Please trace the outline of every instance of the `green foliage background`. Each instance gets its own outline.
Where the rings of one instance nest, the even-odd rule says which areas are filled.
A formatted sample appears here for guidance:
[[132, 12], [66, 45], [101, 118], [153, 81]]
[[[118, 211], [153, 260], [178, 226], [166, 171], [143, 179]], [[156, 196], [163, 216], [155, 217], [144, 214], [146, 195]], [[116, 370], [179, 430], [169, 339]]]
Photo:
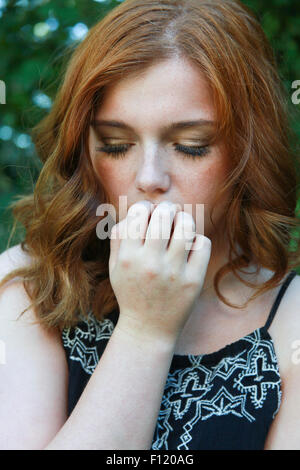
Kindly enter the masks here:
[[[0, 104], [0, 253], [6, 249], [12, 224], [12, 216], [8, 206], [15, 196], [32, 192], [41, 166], [30, 138], [30, 130], [48, 111], [61, 79], [62, 67], [72, 50], [84, 36], [82, 34], [105, 15], [111, 9], [118, 5], [123, 0], [52, 0], [0, 0], [0, 79], [6, 83], [6, 104]], [[300, 0], [244, 0], [244, 3], [255, 11], [276, 53], [280, 73], [290, 97], [293, 93], [292, 82], [300, 79]], [[291, 105], [298, 116], [291, 124], [300, 137], [300, 105]], [[16, 234], [9, 243], [10, 247], [19, 242], [23, 235], [23, 228], [19, 226]]]

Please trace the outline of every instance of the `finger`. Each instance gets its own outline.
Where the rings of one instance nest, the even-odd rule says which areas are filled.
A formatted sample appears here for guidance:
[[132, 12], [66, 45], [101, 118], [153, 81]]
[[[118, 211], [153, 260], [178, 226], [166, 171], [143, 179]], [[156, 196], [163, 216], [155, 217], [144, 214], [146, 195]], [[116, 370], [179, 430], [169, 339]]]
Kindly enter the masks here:
[[191, 282], [200, 282], [201, 286], [203, 284], [209, 262], [211, 254], [211, 243], [210, 239], [201, 234], [197, 234], [191, 248], [187, 262], [186, 267], [186, 278]]
[[157, 206], [154, 210], [151, 216], [146, 235], [145, 243], [145, 247], [149, 248], [158, 252], [162, 250], [166, 249], [169, 243], [174, 219], [178, 210], [179, 210], [179, 205], [172, 203], [168, 201], [164, 201]]
[[174, 230], [168, 248], [167, 255], [174, 267], [179, 267], [186, 264], [188, 257], [190, 253], [190, 249], [192, 245], [196, 235], [196, 225], [192, 215], [183, 211], [181, 211], [176, 214], [174, 221]]
[[144, 244], [147, 229], [152, 210], [154, 209], [154, 205], [150, 201], [144, 200], [132, 205], [129, 209], [126, 217], [124, 220], [124, 225], [122, 228], [122, 232], [123, 242], [120, 247], [121, 251], [129, 252], [131, 250], [135, 250]]

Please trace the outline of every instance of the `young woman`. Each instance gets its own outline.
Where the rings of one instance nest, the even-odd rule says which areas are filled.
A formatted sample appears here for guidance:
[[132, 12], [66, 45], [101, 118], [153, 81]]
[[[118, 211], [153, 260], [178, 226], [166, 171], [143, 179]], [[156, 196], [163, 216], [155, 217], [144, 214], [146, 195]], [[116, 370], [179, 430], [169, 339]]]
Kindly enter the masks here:
[[[293, 269], [299, 264], [299, 252], [289, 250], [293, 229], [299, 225], [295, 214], [297, 182], [289, 128], [286, 100], [271, 49], [254, 15], [238, 1], [154, 0], [126, 0], [95, 25], [73, 54], [50, 114], [34, 130], [36, 148], [44, 164], [33, 195], [21, 198], [14, 206], [14, 215], [26, 227], [25, 241], [1, 254], [1, 339], [7, 350], [1, 368], [0, 442], [3, 449], [299, 449], [300, 371], [297, 350], [300, 338], [299, 297], [300, 280]], [[110, 202], [117, 215], [109, 237], [98, 236], [99, 206]], [[119, 202], [125, 197], [128, 209], [122, 211]], [[128, 229], [139, 226], [137, 238]], [[204, 221], [197, 215], [204, 204]]]

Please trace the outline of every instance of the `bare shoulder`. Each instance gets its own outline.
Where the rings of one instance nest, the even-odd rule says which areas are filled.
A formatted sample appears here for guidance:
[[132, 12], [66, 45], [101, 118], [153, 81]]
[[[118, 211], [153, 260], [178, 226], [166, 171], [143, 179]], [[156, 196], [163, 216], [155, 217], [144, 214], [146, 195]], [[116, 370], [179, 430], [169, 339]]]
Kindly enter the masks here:
[[[299, 386], [300, 384], [300, 370], [299, 366], [296, 368], [294, 367], [300, 363], [300, 276], [296, 275], [290, 284], [286, 292], [286, 300], [283, 306], [283, 317], [281, 321], [281, 326], [285, 335], [285, 339], [289, 353], [289, 370], [291, 374], [297, 374], [299, 377]], [[297, 354], [299, 360], [295, 360]]]
[[282, 395], [280, 408], [271, 426], [265, 445], [265, 449], [272, 450], [295, 449], [299, 450], [300, 436], [299, 426], [300, 414], [300, 402], [299, 398], [300, 378], [300, 276], [298, 275], [293, 278], [282, 299], [273, 322], [269, 330], [273, 340], [277, 357], [281, 381]]
[[[31, 262], [31, 258], [26, 252], [22, 250], [21, 244], [12, 247], [8, 249], [0, 254], [0, 281], [2, 281], [5, 276], [9, 274], [13, 271], [17, 269], [27, 267]], [[21, 292], [23, 292], [22, 305], [28, 301], [27, 295], [23, 289], [21, 279], [16, 277], [0, 287], [0, 302], [5, 302], [6, 297], [13, 295], [13, 293], [19, 294], [16, 298], [16, 302], [21, 300], [20, 297]], [[12, 316], [14, 311], [3, 309], [0, 314], [0, 319], [4, 314], [6, 315], [10, 314]]]
[[[20, 278], [15, 278], [1, 286], [0, 291], [0, 304], [1, 308], [0, 312], [0, 321], [5, 319], [10, 320], [16, 319], [17, 315], [30, 304], [29, 299], [26, 293]], [[0, 282], [8, 274], [17, 269], [25, 267], [29, 265], [31, 260], [27, 253], [23, 252], [20, 244], [12, 247], [0, 254]], [[33, 311], [29, 311], [24, 318], [31, 317], [33, 320]]]
[[22, 249], [21, 244], [18, 244], [6, 250], [0, 254], [0, 281], [7, 274], [13, 270], [30, 264], [31, 260], [30, 256]]
[[296, 275], [291, 281], [285, 292], [283, 297], [280, 303], [273, 322], [272, 327], [274, 329], [274, 333], [280, 330], [282, 336], [287, 340], [291, 341], [297, 337], [299, 340], [300, 336], [300, 276]]
[[[294, 365], [300, 363], [300, 282], [300, 276], [296, 275], [291, 281], [284, 294], [279, 305], [273, 321], [269, 329], [274, 345], [278, 363], [280, 374], [284, 388], [287, 390], [289, 383], [293, 383], [296, 375], [300, 387], [300, 364], [296, 367]], [[298, 357], [297, 361], [294, 359]]]
[[[31, 301], [28, 296], [24, 288], [22, 281], [18, 276], [14, 278], [0, 287], [0, 322], [5, 320], [12, 321], [17, 320], [21, 312], [30, 305]], [[0, 254], [0, 282], [8, 274], [14, 270], [28, 266], [30, 264], [31, 260], [30, 256], [22, 250], [21, 244], [12, 247]], [[20, 326], [31, 321], [36, 321], [37, 319], [34, 309], [29, 309], [25, 314], [20, 317]]]
[[[16, 277], [4, 285], [0, 289], [0, 322], [5, 320], [17, 323], [17, 319], [21, 327], [30, 324], [36, 323], [38, 319], [35, 311], [31, 308], [21, 316], [19, 317], [20, 313], [32, 303], [26, 292], [22, 280], [18, 277]], [[0, 254], [0, 281], [8, 274], [14, 270], [28, 266], [31, 262], [30, 256], [26, 252], [22, 250], [21, 244], [12, 247]], [[44, 339], [54, 340], [59, 338], [58, 332], [55, 330], [46, 332], [39, 324], [36, 329], [43, 335]], [[58, 345], [62, 342], [58, 341]]]
[[[58, 330], [48, 331], [37, 321], [36, 312], [31, 308], [20, 317], [20, 313], [31, 304], [30, 300], [21, 281], [17, 280], [4, 285], [0, 290], [0, 336], [1, 346], [0, 369], [1, 396], [0, 409], [0, 449], [39, 449], [48, 443], [65, 422], [67, 406], [66, 398], [68, 370], [65, 355], [60, 335]], [[27, 254], [23, 252], [19, 244], [0, 254], [0, 280], [11, 271], [30, 263], [30, 259]]]
[[11, 263], [11, 265], [17, 267], [20, 263], [22, 264], [30, 261], [30, 257], [27, 252], [25, 252], [22, 248], [20, 243], [9, 248], [0, 254], [0, 258], [1, 262], [4, 262]]
[[292, 280], [286, 292], [287, 292], [287, 301], [286, 299], [287, 305], [285, 306], [288, 306], [291, 317], [296, 324], [300, 327], [300, 275], [297, 274]]

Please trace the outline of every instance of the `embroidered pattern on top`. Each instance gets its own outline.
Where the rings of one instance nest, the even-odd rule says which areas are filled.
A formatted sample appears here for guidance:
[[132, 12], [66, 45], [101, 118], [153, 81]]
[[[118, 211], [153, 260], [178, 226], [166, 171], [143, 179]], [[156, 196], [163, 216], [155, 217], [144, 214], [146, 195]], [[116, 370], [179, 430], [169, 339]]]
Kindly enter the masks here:
[[[192, 439], [192, 432], [199, 421], [205, 421], [215, 416], [233, 415], [251, 422], [256, 421], [255, 410], [262, 408], [269, 392], [275, 393], [278, 405], [273, 414], [273, 418], [278, 412], [281, 400], [281, 381], [275, 352], [272, 340], [266, 340], [261, 337], [261, 331], [258, 329], [241, 339], [245, 344], [245, 348], [240, 352], [232, 356], [223, 358], [215, 365], [208, 365], [202, 362], [205, 355], [188, 355], [189, 366], [182, 369], [176, 369], [173, 373], [169, 372], [163, 395], [156, 428], [151, 448], [155, 450], [168, 449], [168, 442], [177, 421], [181, 420], [182, 433], [178, 438], [180, 442], [176, 448], [180, 450], [189, 450], [188, 446]], [[97, 343], [109, 339], [114, 328], [113, 322], [107, 318], [99, 322], [90, 311], [88, 319], [83, 319], [81, 323], [74, 328], [64, 329], [62, 335], [64, 347], [70, 349], [69, 356], [71, 360], [77, 361], [85, 372], [91, 375], [99, 361], [99, 356], [97, 350]]]
[[108, 340], [113, 332], [114, 326], [113, 322], [107, 318], [99, 322], [91, 312], [88, 313], [88, 319], [83, 318], [79, 325], [75, 328], [65, 328], [62, 332], [62, 339], [64, 347], [70, 349], [69, 358], [74, 361], [78, 361], [83, 370], [91, 376], [99, 361], [99, 357], [97, 349], [97, 344], [103, 340]]
[[179, 438], [178, 450], [189, 450], [188, 446], [192, 439], [192, 432], [199, 421], [205, 421], [214, 416], [222, 416], [231, 414], [239, 418], [243, 418], [250, 422], [256, 421], [255, 410], [262, 407], [267, 397], [269, 391], [273, 390], [276, 395], [278, 405], [273, 414], [273, 419], [279, 409], [281, 398], [281, 382], [273, 342], [262, 338], [259, 329], [241, 339], [245, 342], [245, 349], [232, 357], [225, 357], [218, 364], [209, 367], [201, 362], [206, 355], [188, 356], [191, 366], [184, 369], [178, 369], [168, 375], [152, 447], [155, 450], [168, 449], [168, 442], [178, 420], [181, 419], [183, 431]]

